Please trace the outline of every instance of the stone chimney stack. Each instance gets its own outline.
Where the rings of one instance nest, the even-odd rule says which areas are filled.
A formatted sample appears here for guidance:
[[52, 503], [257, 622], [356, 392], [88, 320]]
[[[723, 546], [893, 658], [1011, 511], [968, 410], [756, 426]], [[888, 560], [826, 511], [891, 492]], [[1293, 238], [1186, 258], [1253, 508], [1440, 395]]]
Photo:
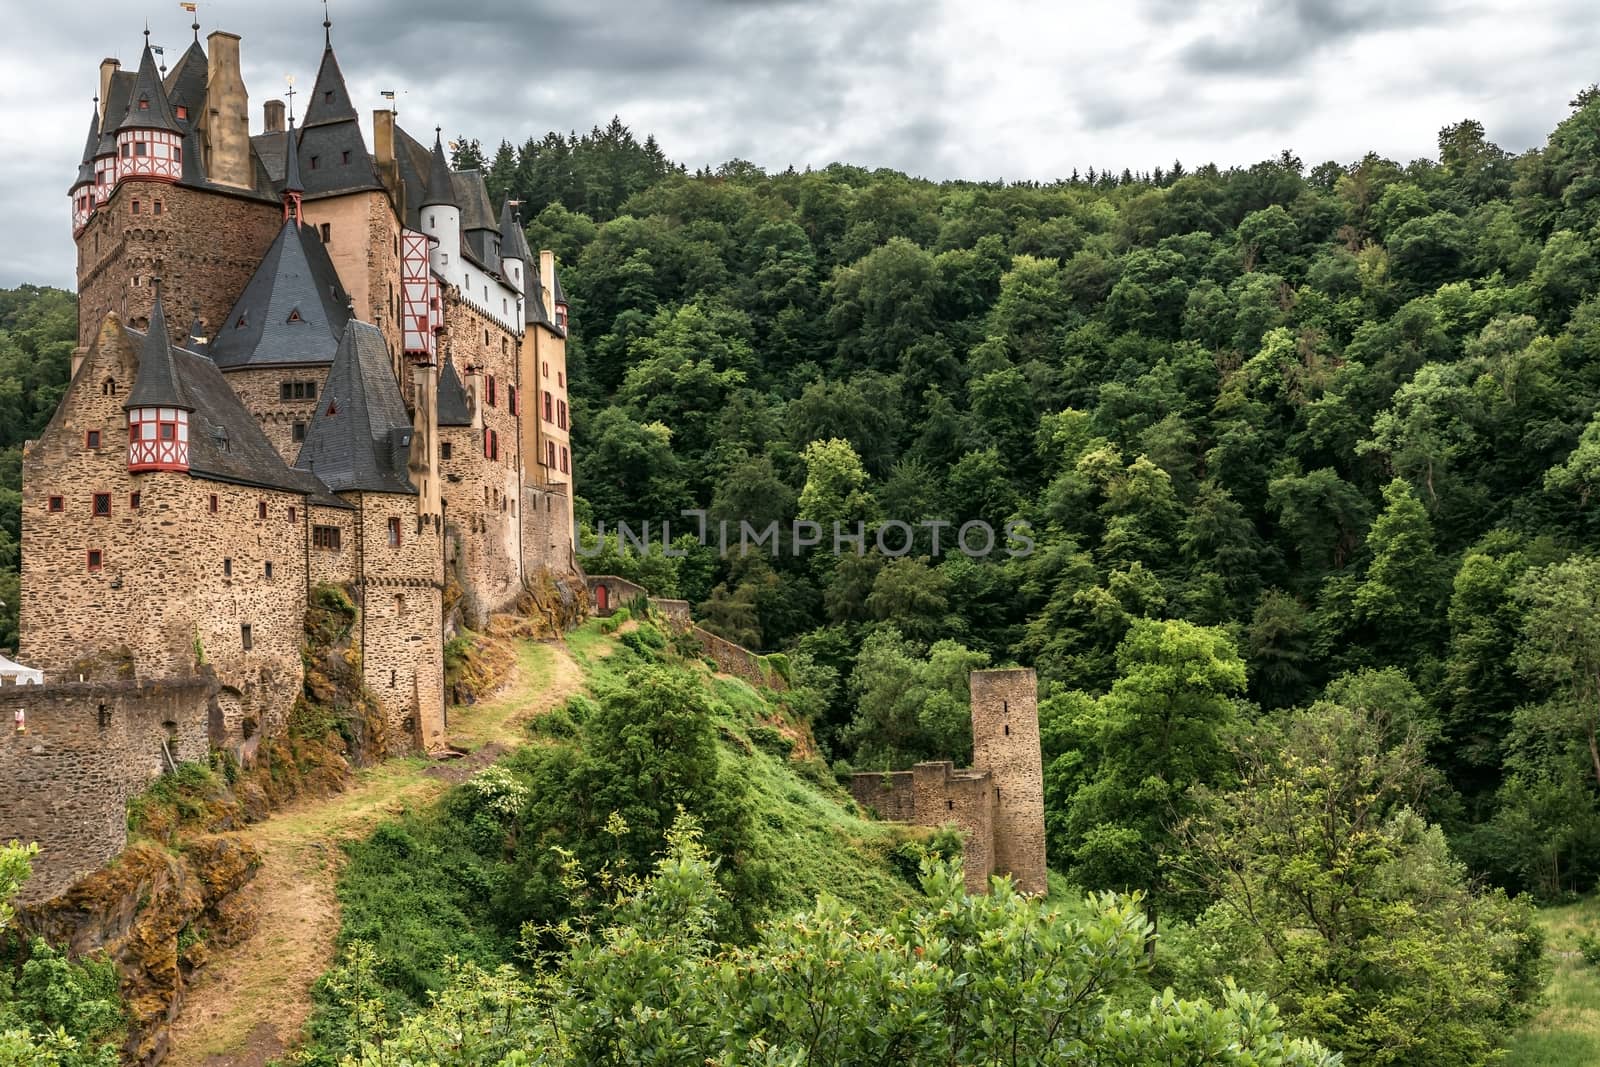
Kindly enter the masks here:
[[252, 188], [254, 178], [250, 155], [248, 97], [241, 73], [239, 35], [216, 30], [208, 38], [208, 72], [206, 110], [200, 119], [202, 141], [205, 146], [207, 175], [212, 182], [240, 188]]
[[373, 129], [374, 133], [373, 154], [375, 168], [403, 217], [407, 206], [402, 203], [403, 189], [396, 160], [395, 139], [395, 113], [389, 109], [378, 109], [373, 112]]
[[264, 132], [271, 133], [280, 133], [285, 132], [286, 124], [286, 106], [284, 101], [276, 99], [266, 101], [264, 108]]
[[99, 88], [99, 111], [103, 122], [109, 94], [109, 88], [112, 75], [120, 69], [120, 61], [109, 57], [102, 60], [100, 65]]

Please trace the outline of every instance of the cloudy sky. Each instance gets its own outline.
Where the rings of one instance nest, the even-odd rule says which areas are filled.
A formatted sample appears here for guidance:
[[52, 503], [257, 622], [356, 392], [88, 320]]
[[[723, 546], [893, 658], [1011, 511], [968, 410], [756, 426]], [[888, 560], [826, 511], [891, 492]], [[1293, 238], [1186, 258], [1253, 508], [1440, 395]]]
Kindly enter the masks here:
[[[1308, 162], [1356, 159], [1369, 149], [1401, 161], [1433, 153], [1438, 127], [1469, 116], [1484, 122], [1492, 139], [1514, 152], [1540, 145], [1577, 90], [1600, 79], [1600, 24], [1588, 0], [685, 0], [332, 0], [333, 40], [358, 108], [382, 106], [381, 89], [397, 89], [401, 124], [420, 137], [437, 124], [492, 145], [554, 130], [585, 129], [618, 113], [639, 135], [653, 131], [670, 157], [694, 167], [741, 156], [770, 169], [845, 161], [937, 178], [1050, 179], [1092, 166], [1144, 170], [1173, 161], [1248, 164], [1290, 147]], [[173, 61], [193, 38], [176, 0], [74, 0], [73, 4], [6, 1], [10, 53], [0, 73], [0, 198], [10, 223], [0, 287], [27, 282], [72, 286], [75, 261], [66, 193], [78, 162], [101, 57], [137, 64], [145, 18]], [[263, 100], [281, 95], [288, 73], [308, 92], [322, 49], [321, 0], [200, 0], [202, 36], [220, 27], [240, 34], [255, 129]]]

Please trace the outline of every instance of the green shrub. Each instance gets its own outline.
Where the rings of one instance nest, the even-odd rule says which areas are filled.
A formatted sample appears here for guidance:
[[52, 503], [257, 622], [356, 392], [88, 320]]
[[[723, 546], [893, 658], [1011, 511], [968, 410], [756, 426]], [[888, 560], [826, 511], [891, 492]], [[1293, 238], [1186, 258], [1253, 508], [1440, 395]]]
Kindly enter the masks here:
[[598, 708], [595, 702], [588, 694], [578, 693], [569, 697], [564, 706], [567, 713], [574, 723], [581, 725], [589, 720]]
[[533, 718], [527, 723], [527, 731], [530, 736], [557, 739], [569, 739], [578, 735], [580, 729], [566, 706], [560, 706]]
[[1589, 966], [1600, 967], [1600, 938], [1593, 934], [1585, 933], [1578, 935], [1576, 939], [1580, 955]]
[[794, 740], [773, 727], [766, 725], [757, 725], [749, 729], [748, 736], [753, 745], [758, 749], [786, 761], [792, 754], [795, 744]]

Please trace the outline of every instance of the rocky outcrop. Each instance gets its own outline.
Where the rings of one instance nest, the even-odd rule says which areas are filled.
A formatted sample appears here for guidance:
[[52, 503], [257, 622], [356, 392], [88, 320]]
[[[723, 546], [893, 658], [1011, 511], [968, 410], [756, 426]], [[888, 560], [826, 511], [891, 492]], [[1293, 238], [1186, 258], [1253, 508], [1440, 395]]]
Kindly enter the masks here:
[[236, 834], [210, 834], [188, 838], [176, 852], [151, 840], [131, 844], [112, 864], [78, 882], [55, 899], [22, 912], [18, 921], [30, 932], [69, 949], [74, 955], [103, 954], [120, 968], [129, 1032], [122, 1051], [125, 1063], [156, 1064], [166, 1052], [168, 1027], [179, 1011], [189, 978], [211, 953], [241, 941], [254, 927], [254, 912], [241, 892], [259, 868], [259, 854], [245, 838]]

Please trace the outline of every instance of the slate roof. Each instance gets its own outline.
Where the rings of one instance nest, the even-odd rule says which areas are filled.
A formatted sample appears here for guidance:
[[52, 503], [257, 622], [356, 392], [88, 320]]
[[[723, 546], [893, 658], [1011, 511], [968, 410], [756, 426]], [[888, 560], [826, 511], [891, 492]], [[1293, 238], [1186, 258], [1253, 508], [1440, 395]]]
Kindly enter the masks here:
[[124, 405], [125, 409], [148, 407], [170, 407], [193, 411], [194, 406], [187, 393], [171, 356], [170, 335], [168, 331], [162, 302], [158, 289], [149, 321], [149, 327], [140, 354], [138, 368], [133, 386]]
[[307, 199], [383, 189], [360, 127], [359, 118], [353, 105], [333, 50], [330, 45], [325, 50], [322, 62], [298, 136], [298, 162]]
[[207, 353], [220, 367], [231, 370], [247, 366], [317, 365], [331, 363], [351, 315], [349, 300], [313, 226], [297, 226], [288, 219], [225, 320], [216, 329]]
[[503, 205], [500, 223], [500, 252], [502, 259], [508, 258], [521, 260], [525, 268], [535, 262], [527, 242], [519, 214], [514, 214], [509, 200]]
[[454, 368], [453, 361], [446, 358], [439, 374], [437, 396], [437, 424], [441, 427], [469, 427], [472, 422], [467, 394], [460, 377]]
[[461, 207], [461, 227], [464, 234], [471, 230], [489, 230], [498, 235], [498, 227], [486, 186], [479, 171], [471, 169], [465, 171], [455, 172], [451, 175], [455, 202]]
[[293, 150], [295, 142], [295, 131], [294, 120], [290, 119], [288, 127], [280, 141], [282, 147], [285, 169], [283, 180], [283, 191], [301, 193], [305, 191], [300, 172], [298, 152]]
[[186, 128], [193, 127], [201, 113], [205, 100], [209, 66], [208, 57], [199, 42], [194, 41], [167, 74], [164, 84], [170, 102], [174, 109], [181, 105], [188, 108], [189, 119], [177, 119], [178, 123]]
[[431, 206], [458, 206], [460, 202], [455, 193], [451, 172], [444, 155], [440, 131], [436, 130], [436, 141], [431, 153], [428, 173], [426, 194], [420, 202], [418, 207], [425, 208]]
[[[125, 112], [115, 129], [136, 129], [159, 130], [182, 133], [183, 128], [176, 119], [158, 71], [150, 45], [146, 43], [127, 101]], [[148, 101], [148, 107], [143, 109], [138, 105]]]
[[106, 99], [102, 102], [103, 120], [100, 143], [96, 156], [116, 155], [116, 127], [126, 113], [135, 80], [135, 72], [118, 70], [112, 74], [106, 93]]
[[550, 317], [544, 304], [541, 276], [537, 261], [530, 266], [525, 305], [525, 323], [531, 325], [541, 325], [559, 334], [561, 332]]
[[309, 425], [296, 468], [310, 472], [335, 492], [355, 491], [416, 494], [406, 472], [412, 429], [381, 332], [374, 326], [353, 319], [347, 323], [319, 402], [318, 410]]
[[413, 230], [420, 230], [420, 208], [428, 193], [424, 177], [431, 165], [431, 151], [397, 125], [396, 130], [396, 160], [404, 193], [405, 213], [405, 224]]
[[95, 180], [94, 160], [101, 140], [99, 115], [97, 107], [92, 112], [85, 148], [79, 170], [73, 186], [74, 189], [84, 184], [93, 184]]
[[552, 288], [553, 302], [558, 305], [566, 304], [567, 300], [559, 278], [559, 271], [552, 262]]

